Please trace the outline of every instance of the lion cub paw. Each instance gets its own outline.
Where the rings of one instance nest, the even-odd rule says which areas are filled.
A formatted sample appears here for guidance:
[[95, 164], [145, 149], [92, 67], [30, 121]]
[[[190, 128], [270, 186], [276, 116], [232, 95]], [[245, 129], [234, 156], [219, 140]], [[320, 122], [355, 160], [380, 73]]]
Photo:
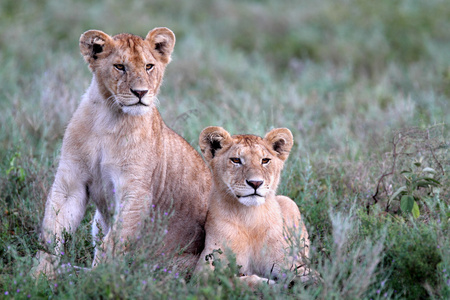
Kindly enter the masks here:
[[275, 281], [265, 278], [260, 277], [256, 275], [251, 275], [247, 276], [245, 275], [238, 278], [245, 283], [250, 287], [253, 288], [261, 284], [265, 284], [272, 285], [276, 283]]

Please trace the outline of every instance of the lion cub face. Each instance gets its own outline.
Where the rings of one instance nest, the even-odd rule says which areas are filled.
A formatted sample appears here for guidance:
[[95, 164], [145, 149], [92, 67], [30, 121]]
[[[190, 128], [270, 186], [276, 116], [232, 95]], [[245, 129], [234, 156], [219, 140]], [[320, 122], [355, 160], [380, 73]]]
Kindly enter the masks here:
[[120, 34], [112, 37], [101, 31], [95, 30], [89, 30], [80, 37], [80, 50], [94, 75], [99, 87], [99, 92], [110, 107], [127, 114], [134, 115], [142, 115], [149, 111], [153, 105], [161, 83], [166, 65], [170, 62], [170, 56], [174, 47], [175, 39], [173, 32], [166, 28], [155, 28], [147, 34], [146, 39], [130, 34]]
[[279, 182], [281, 172], [284, 162], [288, 156], [293, 144], [293, 138], [291, 133], [287, 128], [275, 129], [266, 134], [264, 138], [252, 135], [236, 135], [232, 136], [221, 127], [206, 127], [200, 135], [199, 144], [202, 152], [205, 158], [211, 167], [213, 174], [215, 188], [231, 196], [242, 204], [249, 206], [257, 206], [264, 203], [268, 195], [274, 195]]

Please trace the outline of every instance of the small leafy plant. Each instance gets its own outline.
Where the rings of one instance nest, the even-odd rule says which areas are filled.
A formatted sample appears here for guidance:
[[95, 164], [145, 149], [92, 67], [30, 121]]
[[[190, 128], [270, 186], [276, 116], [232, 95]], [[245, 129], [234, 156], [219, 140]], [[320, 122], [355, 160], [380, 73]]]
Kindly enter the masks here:
[[433, 168], [423, 166], [423, 156], [420, 159], [415, 161], [410, 168], [402, 171], [401, 173], [405, 179], [405, 185], [402, 186], [395, 191], [390, 198], [389, 201], [400, 201], [400, 208], [402, 212], [413, 215], [413, 217], [417, 219], [420, 215], [419, 203], [424, 201], [432, 197], [436, 191], [437, 188], [441, 185], [439, 181], [433, 178], [436, 172]]
[[17, 161], [21, 156], [20, 152], [15, 152], [14, 154], [9, 161], [9, 167], [6, 171], [6, 176], [13, 176], [16, 182], [23, 182], [25, 179], [26, 174], [24, 169], [21, 165], [17, 165]]

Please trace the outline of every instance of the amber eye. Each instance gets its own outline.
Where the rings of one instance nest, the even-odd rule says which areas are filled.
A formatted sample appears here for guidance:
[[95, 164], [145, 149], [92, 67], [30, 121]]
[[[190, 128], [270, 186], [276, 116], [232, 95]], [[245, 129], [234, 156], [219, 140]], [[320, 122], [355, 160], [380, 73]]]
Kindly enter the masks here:
[[240, 158], [230, 158], [231, 161], [236, 164], [241, 164], [241, 162]]
[[271, 159], [269, 158], [263, 158], [261, 161], [262, 164], [264, 165], [269, 163]]
[[146, 71], [149, 71], [153, 69], [154, 65], [155, 64], [147, 64], [146, 67]]
[[121, 71], [125, 71], [125, 66], [122, 64], [114, 64], [114, 66], [117, 70]]

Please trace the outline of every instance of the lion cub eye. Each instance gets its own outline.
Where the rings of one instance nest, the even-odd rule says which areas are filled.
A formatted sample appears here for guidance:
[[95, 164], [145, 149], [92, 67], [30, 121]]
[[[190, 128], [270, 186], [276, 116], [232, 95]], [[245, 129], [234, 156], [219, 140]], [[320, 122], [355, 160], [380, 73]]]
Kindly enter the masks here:
[[271, 159], [269, 158], [263, 158], [261, 161], [262, 164], [264, 165], [269, 163]]
[[154, 65], [155, 64], [147, 64], [146, 67], [146, 71], [149, 71], [153, 69]]
[[125, 70], [125, 66], [122, 64], [114, 64], [114, 67], [118, 70], [124, 72]]
[[231, 161], [235, 164], [241, 164], [241, 162], [240, 158], [230, 158]]

